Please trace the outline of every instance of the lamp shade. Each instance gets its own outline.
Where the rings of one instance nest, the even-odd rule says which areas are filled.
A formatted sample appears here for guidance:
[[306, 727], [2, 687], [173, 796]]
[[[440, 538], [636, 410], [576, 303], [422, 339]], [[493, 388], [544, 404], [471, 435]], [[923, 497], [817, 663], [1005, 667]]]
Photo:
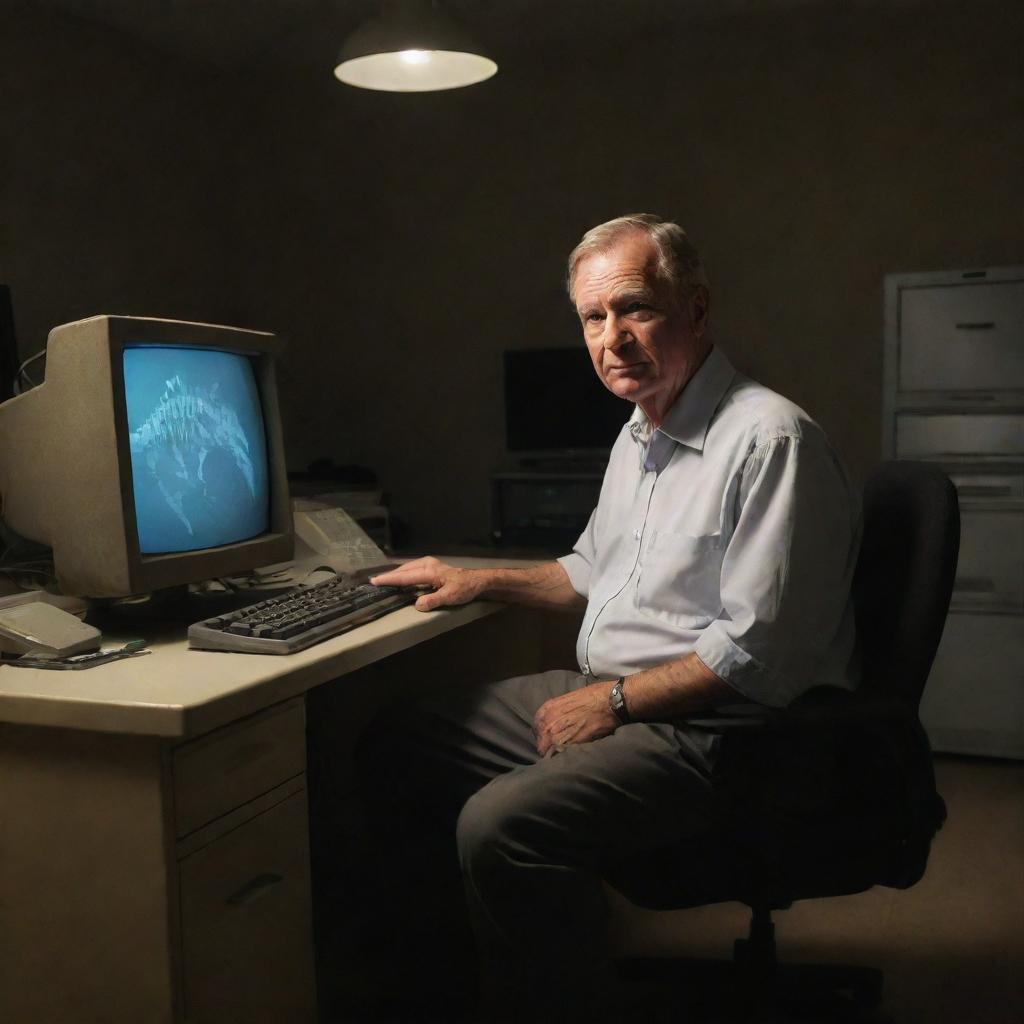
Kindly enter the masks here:
[[381, 16], [366, 21], [346, 40], [340, 52], [334, 74], [343, 83], [361, 88], [400, 92], [434, 91], [462, 87], [481, 82], [497, 72], [497, 64], [483, 53], [462, 27], [430, 1], [405, 0], [390, 5]]

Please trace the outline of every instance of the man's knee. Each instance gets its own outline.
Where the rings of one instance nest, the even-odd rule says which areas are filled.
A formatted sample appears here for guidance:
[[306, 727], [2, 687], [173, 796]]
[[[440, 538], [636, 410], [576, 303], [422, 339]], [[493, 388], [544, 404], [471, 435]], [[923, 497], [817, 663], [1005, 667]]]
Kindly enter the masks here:
[[526, 769], [498, 777], [471, 796], [464, 805], [457, 821], [456, 836], [460, 862], [464, 872], [471, 874], [493, 871], [505, 866], [540, 862], [546, 859], [548, 852], [545, 841], [547, 816], [535, 804], [535, 787], [530, 780], [530, 770]]
[[510, 817], [501, 796], [501, 788], [492, 783], [485, 786], [466, 801], [458, 817], [456, 829], [456, 840], [460, 863], [465, 873], [475, 874], [496, 858], [506, 842], [509, 834]]

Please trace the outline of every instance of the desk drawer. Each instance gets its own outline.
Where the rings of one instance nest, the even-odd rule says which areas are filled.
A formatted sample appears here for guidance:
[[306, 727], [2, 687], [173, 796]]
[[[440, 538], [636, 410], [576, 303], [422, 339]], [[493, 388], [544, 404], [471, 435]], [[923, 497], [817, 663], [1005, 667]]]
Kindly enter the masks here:
[[900, 296], [899, 391], [999, 391], [1024, 389], [1024, 281], [1001, 282], [903, 289]]
[[304, 703], [297, 699], [183, 745], [173, 752], [173, 767], [176, 834], [180, 837], [266, 792], [288, 779], [305, 772], [306, 763]]
[[187, 1024], [222, 1024], [233, 1021], [249, 1024], [313, 1024], [316, 1018], [306, 793], [303, 789], [183, 859], [179, 866], [185, 1010]]

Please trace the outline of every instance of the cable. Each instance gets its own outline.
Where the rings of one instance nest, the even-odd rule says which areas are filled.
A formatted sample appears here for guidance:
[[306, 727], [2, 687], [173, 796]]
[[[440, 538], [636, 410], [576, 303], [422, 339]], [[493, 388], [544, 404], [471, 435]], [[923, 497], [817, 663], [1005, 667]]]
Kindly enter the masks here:
[[35, 387], [39, 385], [27, 374], [27, 369], [30, 365], [46, 356], [46, 348], [44, 348], [32, 356], [22, 362], [18, 369], [16, 377], [16, 383], [18, 394], [22, 393], [22, 389], [21, 384], [23, 379], [29, 383], [30, 387]]
[[37, 568], [26, 565], [13, 564], [0, 566], [0, 575], [6, 576], [13, 582], [24, 589], [38, 588], [39, 584], [37, 580], [41, 579], [44, 585], [56, 583], [56, 576], [52, 565], [42, 568]]

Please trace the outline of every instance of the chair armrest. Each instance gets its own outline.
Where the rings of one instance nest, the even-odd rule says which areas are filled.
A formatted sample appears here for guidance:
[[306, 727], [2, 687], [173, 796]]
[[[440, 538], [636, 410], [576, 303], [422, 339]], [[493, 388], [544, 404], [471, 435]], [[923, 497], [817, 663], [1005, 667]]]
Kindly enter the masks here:
[[771, 732], [803, 731], [808, 728], [832, 730], [843, 730], [853, 727], [880, 727], [918, 722], [916, 710], [897, 698], [873, 692], [843, 690], [836, 687], [819, 686], [803, 694], [787, 707], [782, 709], [769, 709], [764, 719], [764, 730]]

